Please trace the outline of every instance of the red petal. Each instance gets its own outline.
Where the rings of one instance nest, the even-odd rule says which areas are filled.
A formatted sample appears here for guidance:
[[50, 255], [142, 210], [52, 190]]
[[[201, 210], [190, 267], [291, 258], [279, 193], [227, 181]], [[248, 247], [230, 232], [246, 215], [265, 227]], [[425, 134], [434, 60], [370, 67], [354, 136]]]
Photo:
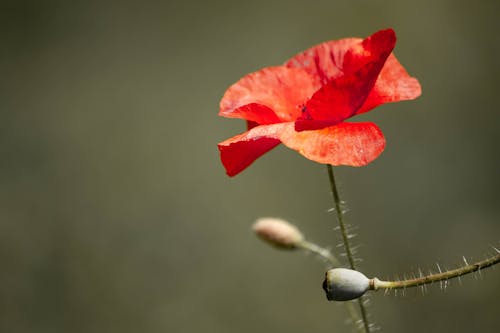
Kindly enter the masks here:
[[392, 53], [388, 58], [374, 86], [367, 99], [361, 108], [356, 114], [364, 113], [382, 104], [392, 102], [415, 99], [421, 95], [421, 87], [417, 79], [410, 76]]
[[290, 148], [295, 150], [307, 158], [319, 163], [337, 165], [360, 166], [368, 164], [381, 154], [385, 146], [385, 140], [379, 128], [374, 123], [341, 123], [337, 125], [317, 130], [299, 132], [295, 131], [293, 122], [286, 122], [277, 124], [257, 126], [246, 132], [218, 144], [222, 162], [229, 176], [235, 176], [250, 165], [258, 158], [276, 146], [281, 142]]
[[354, 115], [360, 108], [366, 100], [370, 93], [375, 83], [377, 77], [385, 61], [385, 57], [381, 57], [376, 61], [370, 62], [355, 73], [347, 74], [338, 78], [333, 80], [316, 92], [306, 104], [304, 116], [313, 120], [309, 122], [306, 121], [298, 122], [295, 130], [305, 130], [318, 129], [333, 125], [342, 121]]
[[393, 48], [396, 40], [395, 34], [392, 29], [385, 29], [377, 32], [363, 40], [356, 38], [349, 38], [333, 41], [326, 42], [313, 47], [291, 58], [285, 65], [294, 68], [303, 68], [323, 84], [346, 73], [351, 73], [356, 71], [370, 61], [372, 53], [380, 54], [385, 50]]
[[343, 73], [344, 54], [355, 45], [357, 45], [363, 40], [359, 38], [347, 38], [344, 39], [326, 42], [315, 46], [303, 52], [298, 54], [289, 60], [285, 65], [292, 68], [304, 68], [309, 74], [315, 78], [319, 84], [324, 84], [334, 78], [341, 76]]
[[283, 144], [297, 151], [307, 158], [316, 162], [325, 164], [355, 166], [364, 166], [371, 162], [381, 154], [385, 147], [385, 140], [381, 131], [374, 123], [346, 123], [344, 122], [334, 126], [325, 128], [319, 130], [296, 132], [292, 126], [283, 127], [280, 137]]
[[[369, 44], [379, 39], [387, 39], [393, 32], [391, 29], [379, 31], [364, 41], [358, 38], [350, 38], [326, 42], [309, 49], [295, 56], [286, 63], [286, 66], [304, 68], [320, 82], [325, 84], [330, 80], [340, 76], [350, 69], [355, 62], [351, 54], [346, 56], [347, 52], [352, 54], [363, 53], [363, 43]], [[368, 97], [360, 109], [355, 114], [359, 114], [370, 110], [384, 103], [415, 99], [421, 94], [421, 89], [420, 85], [416, 79], [410, 76], [392, 53], [388, 58], [373, 88]], [[300, 124], [300, 128], [306, 129], [308, 127]]]
[[344, 57], [343, 68], [344, 73], [353, 73], [357, 71], [362, 67], [371, 62], [379, 62], [383, 58], [382, 66], [385, 61], [395, 47], [396, 37], [394, 30], [390, 29], [381, 30], [364, 39], [361, 43], [353, 45], [353, 47], [347, 51]]
[[306, 122], [297, 124], [296, 130], [318, 129], [325, 125], [332, 125], [348, 118], [355, 114], [357, 110], [361, 107], [369, 95], [385, 62], [395, 45], [395, 33], [391, 30], [384, 30], [377, 33], [362, 41], [362, 43], [353, 46], [344, 56], [344, 74], [327, 82], [321, 89], [316, 92], [306, 104], [305, 118], [316, 120], [308, 126]]
[[280, 123], [282, 124], [267, 125], [263, 125], [255, 127], [245, 133], [238, 135], [218, 144], [221, 160], [226, 170], [227, 175], [234, 176], [242, 171], [255, 161], [258, 158], [276, 146], [280, 143], [279, 137], [279, 133], [282, 129], [284, 125], [289, 123]]
[[341, 121], [329, 120], [316, 120], [304, 118], [305, 119], [300, 119], [295, 122], [295, 127], [294, 125], [295, 130], [300, 132], [301, 131], [312, 130], [321, 129], [327, 127], [333, 126], [339, 123]]
[[253, 121], [246, 121], [247, 125], [247, 130], [249, 130], [257, 126], [259, 126], [259, 124]]
[[277, 67], [269, 67], [245, 76], [227, 90], [220, 103], [220, 116], [235, 118], [241, 118], [263, 124], [269, 124], [287, 121], [292, 121], [298, 118], [301, 114], [301, 107], [307, 100], [319, 87], [313, 83], [311, 76], [305, 70], [298, 68], [289, 68], [282, 66]]

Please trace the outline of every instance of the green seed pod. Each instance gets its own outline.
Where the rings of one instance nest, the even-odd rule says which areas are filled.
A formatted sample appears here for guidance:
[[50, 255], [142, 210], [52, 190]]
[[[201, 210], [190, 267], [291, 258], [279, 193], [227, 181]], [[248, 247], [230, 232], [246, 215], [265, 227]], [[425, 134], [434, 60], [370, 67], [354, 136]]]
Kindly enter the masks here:
[[329, 301], [346, 301], [358, 298], [364, 294], [370, 287], [369, 279], [363, 274], [357, 271], [343, 268], [335, 268], [326, 272], [323, 284], [323, 288]]

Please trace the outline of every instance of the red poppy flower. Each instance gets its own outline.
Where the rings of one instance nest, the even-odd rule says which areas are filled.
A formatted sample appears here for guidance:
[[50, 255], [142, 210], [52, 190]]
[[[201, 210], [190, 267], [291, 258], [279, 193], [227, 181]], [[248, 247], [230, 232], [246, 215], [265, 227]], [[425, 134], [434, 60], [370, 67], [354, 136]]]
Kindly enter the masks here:
[[307, 158], [320, 163], [336, 165], [363, 166], [377, 158], [384, 150], [385, 140], [381, 131], [373, 122], [356, 123], [344, 122], [348, 118], [369, 111], [380, 104], [414, 99], [422, 93], [418, 80], [410, 76], [392, 53], [396, 40], [394, 30], [388, 29], [377, 32], [366, 39], [350, 38], [322, 43], [295, 56], [282, 66], [268, 67], [245, 76], [227, 90], [220, 103], [220, 116], [246, 119], [249, 130], [218, 144], [222, 162], [229, 176], [234, 176], [243, 170], [259, 157], [281, 143], [298, 152]]

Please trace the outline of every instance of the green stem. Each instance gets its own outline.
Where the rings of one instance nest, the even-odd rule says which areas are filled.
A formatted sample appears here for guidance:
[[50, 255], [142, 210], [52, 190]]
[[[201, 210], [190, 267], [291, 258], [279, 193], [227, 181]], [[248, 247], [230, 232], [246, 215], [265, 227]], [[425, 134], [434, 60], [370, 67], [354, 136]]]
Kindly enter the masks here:
[[[308, 251], [314, 254], [318, 255], [329, 263], [333, 268], [341, 266], [340, 261], [332, 254], [330, 250], [322, 247], [314, 243], [304, 240], [297, 244], [297, 247], [303, 250]], [[355, 326], [358, 323], [360, 318], [352, 302], [346, 302], [347, 310]]]
[[382, 281], [376, 278], [370, 280], [370, 289], [374, 290], [381, 289], [400, 289], [424, 285], [436, 282], [444, 281], [466, 275], [494, 265], [500, 262], [500, 254], [496, 254], [496, 255], [486, 259], [469, 265], [464, 259], [466, 266], [447, 271], [411, 279], [399, 281]]
[[356, 270], [352, 252], [348, 238], [348, 234], [346, 228], [343, 218], [343, 212], [341, 206], [341, 201], [338, 192], [336, 184], [332, 166], [327, 164], [328, 173], [330, 182], [330, 185], [333, 197], [339, 225], [343, 241], [344, 247], [346, 252], [350, 267], [352, 270]]
[[318, 255], [325, 260], [329, 262], [332, 267], [340, 267], [340, 263], [339, 261], [328, 249], [320, 247], [320, 246], [314, 243], [308, 242], [310, 241], [303, 240], [297, 244], [297, 247], [310, 252], [314, 254]]
[[[332, 166], [329, 164], [327, 164], [327, 169], [329, 177], [331, 189], [338, 221], [345, 251], [349, 262], [350, 268], [355, 271], [356, 269], [353, 256], [350, 244], [348, 239], [348, 235], [344, 221], [343, 216], [343, 212], [341, 206], [341, 202], [337, 188], [334, 175]], [[363, 297], [361, 297], [357, 300], [358, 302], [363, 322], [364, 329], [366, 333], [370, 333], [370, 326], [368, 321], [366, 309], [363, 303]]]

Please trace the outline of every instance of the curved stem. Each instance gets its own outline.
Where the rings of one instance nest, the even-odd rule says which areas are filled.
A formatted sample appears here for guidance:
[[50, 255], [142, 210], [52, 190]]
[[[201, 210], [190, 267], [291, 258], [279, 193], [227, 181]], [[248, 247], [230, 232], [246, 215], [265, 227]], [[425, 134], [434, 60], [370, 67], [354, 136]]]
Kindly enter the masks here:
[[[329, 164], [327, 164], [327, 169], [333, 198], [336, 212], [344, 247], [349, 263], [351, 269], [354, 270], [356, 269], [352, 252], [351, 247], [349, 242], [346, 228], [343, 217], [343, 212], [341, 208], [341, 201], [338, 192], [336, 184], [332, 166]], [[363, 298], [361, 296], [358, 300], [359, 306], [363, 323], [364, 329], [366, 333], [370, 333], [370, 326], [368, 321], [366, 309], [363, 302]]]
[[500, 252], [494, 256], [472, 264], [468, 264], [465, 260], [466, 266], [451, 270], [446, 271], [417, 278], [399, 281], [382, 281], [376, 278], [370, 280], [370, 290], [387, 289], [399, 289], [419, 286], [432, 283], [459, 277], [464, 275], [469, 274], [494, 265], [500, 262]]
[[327, 261], [334, 267], [338, 267], [340, 266], [340, 262], [339, 261], [328, 249], [320, 247], [319, 245], [304, 240], [297, 244], [297, 247], [310, 252], [319, 256]]

